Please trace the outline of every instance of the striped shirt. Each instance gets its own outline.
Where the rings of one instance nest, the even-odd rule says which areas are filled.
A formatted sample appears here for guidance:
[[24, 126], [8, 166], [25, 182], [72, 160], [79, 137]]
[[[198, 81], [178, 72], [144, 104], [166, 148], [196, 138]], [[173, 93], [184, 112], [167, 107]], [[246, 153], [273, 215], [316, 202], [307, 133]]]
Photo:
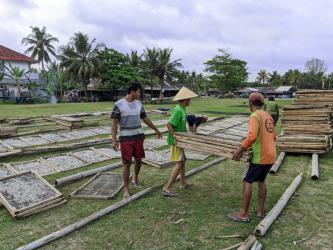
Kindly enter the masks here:
[[125, 98], [123, 98], [115, 103], [112, 111], [111, 118], [113, 119], [117, 119], [119, 123], [120, 134], [119, 138], [121, 142], [127, 140], [144, 140], [144, 131], [141, 125], [141, 119], [146, 118], [146, 113], [141, 102], [139, 100], [135, 100], [132, 102], [127, 102]]

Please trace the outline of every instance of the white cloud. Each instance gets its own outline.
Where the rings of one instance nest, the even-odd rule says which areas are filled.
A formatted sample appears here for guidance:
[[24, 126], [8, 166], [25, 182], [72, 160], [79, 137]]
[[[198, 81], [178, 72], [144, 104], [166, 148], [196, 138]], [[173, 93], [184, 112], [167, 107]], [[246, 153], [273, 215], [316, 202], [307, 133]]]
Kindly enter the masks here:
[[227, 0], [196, 1], [192, 0], [129, 0], [125, 1], [107, 0], [85, 0], [77, 1], [71, 0], [57, 1], [45, 0], [41, 1], [35, 0], [0, 0], [0, 44], [21, 51], [25, 51], [20, 40], [29, 33], [29, 26], [46, 26], [49, 32], [60, 39], [61, 44], [66, 44], [74, 32], [81, 31], [102, 42], [125, 53], [133, 49], [141, 50], [153, 46], [174, 48], [174, 58], [181, 58], [186, 70], [202, 70], [204, 62], [216, 54], [218, 48], [227, 48], [234, 56], [247, 61], [254, 80], [256, 72], [262, 69], [284, 71], [290, 68], [297, 68], [302, 69], [305, 61], [313, 57], [318, 57], [326, 61], [330, 70], [333, 70], [333, 52], [331, 48], [333, 41], [332, 17], [333, 1], [328, 0], [316, 1], [312, 0], [304, 1], [297, 0], [293, 1]]

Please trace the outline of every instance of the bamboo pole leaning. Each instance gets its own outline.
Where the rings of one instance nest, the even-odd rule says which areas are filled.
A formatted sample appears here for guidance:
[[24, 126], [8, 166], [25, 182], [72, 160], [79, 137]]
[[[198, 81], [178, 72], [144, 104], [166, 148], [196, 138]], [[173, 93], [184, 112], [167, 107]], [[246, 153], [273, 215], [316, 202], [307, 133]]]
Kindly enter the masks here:
[[[158, 184], [160, 185], [153, 186], [139, 192], [110, 206], [103, 209], [94, 213], [87, 217], [75, 223], [57, 231], [45, 236], [30, 243], [20, 247], [16, 250], [30, 250], [38, 248], [50, 242], [60, 238], [73, 232], [102, 217], [121, 208], [121, 207], [125, 206], [131, 202], [136, 200], [162, 187], [164, 184]], [[199, 170], [194, 169], [185, 173], [186, 176], [189, 176], [199, 172], [205, 169], [209, 166], [212, 166], [221, 161], [217, 161], [216, 159], [198, 168]], [[214, 164], [211, 163], [214, 162]]]
[[300, 184], [302, 180], [302, 173], [295, 178], [283, 194], [275, 205], [260, 223], [256, 226], [255, 230], [255, 234], [259, 236], [264, 236], [267, 231], [269, 228], [277, 218], [287, 204], [289, 200], [296, 190]]
[[122, 166], [122, 164], [121, 162], [117, 162], [110, 165], [105, 166], [94, 169], [79, 173], [69, 176], [58, 179], [55, 180], [55, 186], [57, 186], [62, 185], [66, 183], [71, 182], [87, 177], [94, 175], [100, 172], [103, 172], [112, 170], [121, 166]]
[[274, 174], [272, 175], [276, 174], [276, 173], [280, 167], [281, 166], [286, 154], [285, 152], [281, 152], [278, 157], [278, 158], [274, 164], [271, 168], [270, 170], [270, 174]]
[[319, 178], [319, 169], [318, 158], [318, 154], [312, 154], [312, 158], [311, 171], [311, 179], [316, 180]]

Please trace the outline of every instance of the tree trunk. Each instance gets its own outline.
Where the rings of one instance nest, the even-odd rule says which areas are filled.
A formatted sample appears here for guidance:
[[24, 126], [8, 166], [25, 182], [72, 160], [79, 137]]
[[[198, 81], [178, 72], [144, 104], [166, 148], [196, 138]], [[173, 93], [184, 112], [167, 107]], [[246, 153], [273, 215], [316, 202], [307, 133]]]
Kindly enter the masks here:
[[160, 98], [162, 101], [163, 95], [163, 89], [164, 79], [164, 75], [162, 78], [161, 76], [159, 80], [160, 86]]

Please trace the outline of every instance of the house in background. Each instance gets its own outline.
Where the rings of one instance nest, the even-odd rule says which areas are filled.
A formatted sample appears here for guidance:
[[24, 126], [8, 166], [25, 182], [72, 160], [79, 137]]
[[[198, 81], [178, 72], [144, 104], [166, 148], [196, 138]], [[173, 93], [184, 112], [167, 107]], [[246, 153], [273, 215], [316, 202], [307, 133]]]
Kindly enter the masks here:
[[291, 98], [293, 97], [296, 90], [295, 87], [291, 86], [281, 86], [277, 88], [276, 87], [275, 92], [276, 92], [278, 97]]
[[29, 92], [26, 84], [30, 81], [38, 82], [38, 74], [30, 72], [31, 68], [31, 65], [38, 62], [33, 59], [25, 55], [10, 49], [4, 46], [0, 45], [0, 74], [5, 74], [2, 81], [0, 81], [0, 97], [2, 96], [13, 97], [17, 96], [17, 87], [14, 79], [10, 78], [7, 74], [10, 74], [6, 68], [10, 68], [10, 64], [13, 67], [17, 67], [24, 70], [26, 74], [20, 79], [21, 87], [21, 91], [22, 95]]

